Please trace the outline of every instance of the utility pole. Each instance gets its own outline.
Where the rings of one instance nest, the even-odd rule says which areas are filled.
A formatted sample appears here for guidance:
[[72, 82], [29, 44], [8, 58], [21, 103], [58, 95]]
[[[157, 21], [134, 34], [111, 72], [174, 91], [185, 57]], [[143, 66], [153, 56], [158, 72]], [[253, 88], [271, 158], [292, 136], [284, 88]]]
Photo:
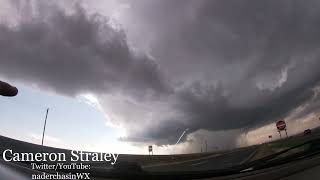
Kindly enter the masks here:
[[42, 145], [43, 147], [44, 137], [46, 128], [46, 124], [49, 110], [49, 108], [47, 108], [45, 120], [44, 125], [42, 139]]
[[208, 149], [207, 146], [208, 148], [207, 144], [207, 140], [205, 140], [205, 151], [208, 152]]

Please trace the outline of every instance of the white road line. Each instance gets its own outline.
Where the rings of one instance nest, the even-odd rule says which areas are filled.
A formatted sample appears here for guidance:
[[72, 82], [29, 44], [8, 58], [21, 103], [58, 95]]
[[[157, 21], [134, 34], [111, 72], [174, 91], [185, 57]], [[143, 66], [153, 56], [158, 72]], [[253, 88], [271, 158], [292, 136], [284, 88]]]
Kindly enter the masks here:
[[203, 161], [198, 163], [192, 164], [190, 165], [195, 166], [207, 163], [209, 161]]
[[[202, 160], [211, 159], [209, 158], [217, 157], [222, 155], [224, 154], [215, 154], [211, 155], [199, 158], [186, 160], [182, 161], [172, 162], [168, 163], [164, 163], [149, 165], [145, 165], [141, 167], [143, 168], [148, 168], [159, 167], [164, 166], [177, 165], [186, 163], [191, 162]], [[226, 152], [225, 154], [227, 154]]]

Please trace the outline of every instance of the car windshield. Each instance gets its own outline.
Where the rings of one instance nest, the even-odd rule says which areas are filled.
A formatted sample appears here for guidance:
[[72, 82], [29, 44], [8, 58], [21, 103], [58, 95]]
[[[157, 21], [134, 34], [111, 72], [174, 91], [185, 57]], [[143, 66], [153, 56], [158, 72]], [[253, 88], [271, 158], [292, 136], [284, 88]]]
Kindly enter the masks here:
[[315, 0], [304, 1], [294, 0], [145, 0], [60, 0], [52, 1], [30, 0], [0, 0], [0, 177], [7, 180], [24, 179], [134, 179], [279, 179], [284, 180], [309, 179], [320, 179], [319, 141], [320, 137], [320, 37], [320, 3]]

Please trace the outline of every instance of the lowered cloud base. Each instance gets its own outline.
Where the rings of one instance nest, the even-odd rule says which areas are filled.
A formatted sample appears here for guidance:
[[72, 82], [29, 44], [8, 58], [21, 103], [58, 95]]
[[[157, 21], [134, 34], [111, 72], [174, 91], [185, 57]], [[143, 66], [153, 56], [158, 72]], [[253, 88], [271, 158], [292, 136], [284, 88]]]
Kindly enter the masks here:
[[111, 13], [93, 11], [94, 4], [90, 2], [68, 3], [61, 1], [55, 2], [31, 1], [27, 3], [22, 1], [2, 2], [8, 7], [2, 17], [12, 17], [5, 21], [1, 18], [0, 31], [0, 75], [6, 78], [37, 86], [45, 91], [53, 91], [61, 95], [75, 97], [86, 94], [92, 94], [109, 121], [126, 129], [128, 135], [120, 140], [136, 142], [149, 142], [161, 145], [174, 144], [179, 136], [188, 127], [188, 134], [183, 140], [184, 144], [199, 132], [214, 144], [222, 138], [230, 144], [237, 144], [237, 136], [245, 131], [252, 130], [280, 119], [287, 119], [298, 107], [315, 104], [300, 112], [299, 117], [306, 117], [313, 111], [318, 111], [317, 102], [319, 98], [315, 90], [320, 81], [319, 43], [318, 34], [320, 27], [318, 7], [318, 1], [282, 1], [270, 0], [255, 2], [246, 0], [216, 1], [203, 0], [199, 1], [155, 1], [143, 0], [138, 2], [110, 2], [113, 6], [126, 7], [124, 11], [116, 12], [117, 18]]

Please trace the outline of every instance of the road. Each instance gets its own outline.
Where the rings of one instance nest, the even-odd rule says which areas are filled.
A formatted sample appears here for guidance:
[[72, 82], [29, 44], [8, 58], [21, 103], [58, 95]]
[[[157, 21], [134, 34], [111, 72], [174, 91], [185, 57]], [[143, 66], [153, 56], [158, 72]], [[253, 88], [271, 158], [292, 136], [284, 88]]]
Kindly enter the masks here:
[[[275, 179], [284, 180], [298, 180], [303, 179], [314, 180], [318, 180], [320, 176], [320, 155], [310, 158], [304, 159], [291, 163], [265, 169], [263, 169], [251, 172], [247, 172], [228, 176], [207, 178], [203, 180], [229, 180], [233, 179], [246, 180], [253, 180], [257, 179], [262, 180], [271, 180]], [[17, 165], [13, 164], [9, 164], [6, 162], [0, 161], [0, 175], [1, 179], [12, 180], [26, 180], [31, 179], [31, 174], [37, 173], [30, 169]], [[109, 178], [101, 178], [91, 177], [92, 180], [112, 180]], [[234, 154], [224, 155], [225, 156], [235, 156]], [[240, 152], [241, 154], [244, 152]]]
[[245, 148], [244, 148], [222, 154], [209, 156], [208, 157], [200, 158], [195, 160], [191, 160], [180, 162], [156, 165], [146, 166], [142, 168], [146, 170], [151, 171], [192, 171], [208, 170], [219, 169], [223, 169], [237, 165], [238, 165], [244, 162], [254, 155], [256, 153], [258, 146], [253, 146]]
[[[247, 161], [259, 150], [259, 146], [253, 146], [251, 147], [243, 148], [223, 153], [200, 156], [194, 159], [182, 160], [181, 159], [174, 162], [170, 161], [169, 163], [163, 162], [160, 164], [146, 165], [142, 168], [152, 174], [154, 172], [155, 174], [160, 173], [181, 172], [215, 170], [222, 169], [238, 165]], [[319, 179], [320, 175], [320, 155], [315, 156], [315, 157], [298, 160], [291, 163], [285, 164], [278, 166], [254, 171], [250, 171], [223, 177], [208, 178], [208, 180], [221, 179], [241, 179], [245, 180], [252, 179], [266, 179], [266, 180], [283, 178], [288, 177], [284, 180], [295, 180], [300, 178], [298, 177], [306, 177], [306, 179]], [[17, 163], [4, 162], [0, 157], [0, 175], [1, 179], [14, 180], [22, 180], [31, 179], [31, 174], [43, 173], [31, 169], [24, 165]], [[33, 145], [2, 137], [0, 137], [0, 149], [6, 148], [14, 146], [29, 151], [59, 151], [56, 149], [49, 149], [45, 147], [37, 145]], [[100, 172], [108, 177], [108, 172], [107, 168], [99, 168]], [[91, 179], [97, 180], [104, 179], [110, 179], [108, 178], [95, 178], [93, 172]], [[172, 156], [174, 161], [179, 156]], [[140, 157], [139, 155], [134, 158]]]

